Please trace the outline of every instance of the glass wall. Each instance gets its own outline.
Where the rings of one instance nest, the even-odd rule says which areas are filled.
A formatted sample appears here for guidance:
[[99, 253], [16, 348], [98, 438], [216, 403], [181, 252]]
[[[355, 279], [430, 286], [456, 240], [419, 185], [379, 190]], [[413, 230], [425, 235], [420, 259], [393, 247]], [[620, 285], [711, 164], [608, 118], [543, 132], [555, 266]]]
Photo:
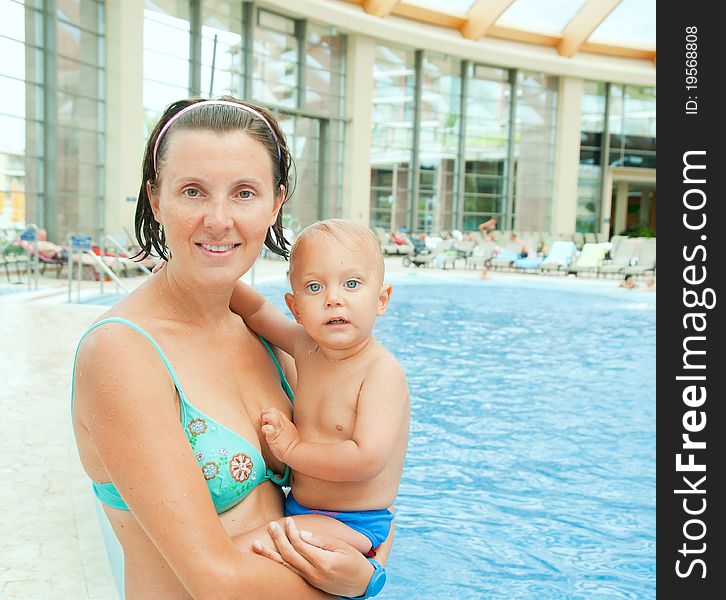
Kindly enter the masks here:
[[634, 86], [611, 85], [609, 123], [610, 138], [609, 161], [610, 166], [618, 166], [642, 168], [656, 168], [656, 97], [654, 88]]
[[56, 0], [56, 38], [57, 46], [56, 69], [56, 104], [57, 118], [56, 141], [57, 154], [55, 204], [57, 229], [63, 232], [71, 231], [97, 235], [103, 230], [103, 214], [104, 192], [103, 187], [105, 111], [105, 57], [102, 53], [105, 20], [103, 3], [90, 0]]
[[591, 81], [585, 81], [583, 91], [581, 117], [581, 136], [576, 225], [577, 232], [599, 232], [603, 175], [603, 166], [656, 169], [656, 128], [655, 89], [651, 87], [632, 86]]
[[[287, 225], [297, 229], [318, 219], [342, 214], [342, 180], [343, 176], [345, 59], [346, 38], [331, 27], [288, 17], [239, 0], [189, 0], [185, 1], [147, 2], [144, 21], [144, 102], [147, 135], [165, 107], [174, 100], [187, 97], [198, 84], [201, 97], [233, 96], [268, 106], [278, 117], [293, 155], [296, 180], [295, 192], [285, 209]], [[200, 49], [197, 63], [194, 48]]]
[[508, 71], [481, 65], [472, 65], [469, 76], [466, 103], [465, 134], [465, 168], [463, 198], [463, 212], [461, 226], [463, 230], [476, 230], [479, 224], [496, 215], [502, 223], [505, 196], [510, 132], [510, 107], [511, 87]]
[[[430, 232], [454, 229], [476, 230], [478, 224], [496, 215], [500, 218], [501, 227], [540, 231], [549, 230], [557, 118], [557, 78], [539, 73], [515, 72], [479, 64], [464, 64], [466, 81], [462, 81], [462, 64], [459, 59], [423, 51], [417, 64], [415, 50], [377, 45], [374, 67], [374, 91], [371, 157], [371, 224], [390, 230], [405, 226]], [[409, 164], [417, 167], [417, 178], [409, 178]], [[513, 86], [517, 92], [512, 102]]]
[[244, 46], [243, 33], [243, 16], [241, 3], [227, 0], [203, 0], [201, 10], [201, 95], [205, 97], [216, 97], [227, 95], [240, 98], [244, 96], [242, 52]]
[[59, 0], [43, 3], [0, 0], [0, 55], [4, 58], [0, 63], [0, 132], [0, 227], [23, 227], [27, 223], [35, 223], [47, 230], [49, 239], [61, 243], [70, 231], [98, 235], [103, 226], [104, 71], [103, 41], [104, 31], [103, 3], [92, 0]]
[[[304, 111], [317, 115], [330, 115], [331, 119], [319, 119], [320, 136], [326, 142], [320, 146], [320, 174], [322, 183], [319, 202], [318, 218], [341, 216], [343, 199], [342, 189], [344, 172], [345, 88], [345, 75], [346, 37], [328, 26], [319, 25], [312, 22], [305, 23], [304, 79]], [[306, 224], [313, 221], [304, 220]]]
[[604, 150], [602, 146], [604, 136], [606, 117], [606, 102], [607, 86], [604, 82], [584, 81], [581, 107], [581, 134], [579, 167], [578, 172], [578, 193], [576, 215], [576, 231], [583, 232], [598, 232], [599, 228], [602, 182], [602, 154]]
[[371, 200], [370, 225], [392, 231], [401, 226], [408, 226], [410, 209], [409, 178], [409, 167], [413, 150], [415, 73], [415, 58], [413, 50], [377, 45], [375, 50], [373, 94], [371, 154]]
[[257, 26], [255, 30], [253, 58], [254, 62], [252, 91], [254, 99], [264, 104], [290, 108], [299, 106], [299, 75], [301, 68], [299, 59], [300, 49], [300, 41], [296, 33], [296, 20], [261, 9], [257, 13]]
[[36, 221], [37, 207], [43, 204], [43, 158], [44, 154], [43, 133], [43, 79], [44, 75], [41, 37], [43, 18], [40, 12], [23, 6], [22, 2], [0, 0], [0, 54], [3, 58], [0, 62], [0, 115], [0, 181], [0, 228], [24, 227], [30, 211]]
[[512, 191], [513, 195], [511, 212], [513, 217], [510, 227], [514, 229], [528, 231], [549, 231], [550, 227], [557, 117], [557, 78], [546, 74], [521, 71], [517, 73], [514, 142], [514, 166]]
[[145, 140], [166, 106], [172, 102], [190, 96], [190, 37], [191, 33], [190, 14], [190, 2], [151, 2], [147, 1], [144, 8], [143, 55], [143, 102], [145, 117]]
[[454, 195], [458, 189], [457, 172], [461, 119], [461, 61], [449, 57], [428, 52], [423, 55], [421, 71], [421, 94], [419, 127], [418, 186], [418, 197], [415, 226], [415, 230], [434, 231], [452, 228]]

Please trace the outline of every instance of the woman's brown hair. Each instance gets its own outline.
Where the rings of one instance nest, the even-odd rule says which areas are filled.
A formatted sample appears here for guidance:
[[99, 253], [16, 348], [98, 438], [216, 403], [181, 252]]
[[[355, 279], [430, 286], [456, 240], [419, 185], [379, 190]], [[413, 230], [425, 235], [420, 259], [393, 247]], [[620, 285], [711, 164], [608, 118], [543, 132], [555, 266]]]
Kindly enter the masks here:
[[[222, 133], [232, 131], [243, 131], [265, 147], [272, 162], [275, 194], [281, 193], [280, 188], [285, 188], [285, 203], [293, 193], [291, 175], [292, 159], [283, 134], [276, 120], [268, 110], [261, 106], [224, 96], [218, 104], [200, 99], [187, 99], [174, 102], [168, 106], [149, 137], [146, 145], [142, 167], [142, 179], [137, 202], [135, 217], [135, 234], [141, 249], [134, 257], [142, 260], [154, 252], [167, 261], [169, 257], [163, 229], [154, 217], [147, 191], [147, 182], [156, 189], [163, 168], [170, 134], [177, 130], [204, 130]], [[270, 251], [285, 258], [289, 256], [288, 243], [283, 234], [282, 219], [283, 212], [281, 208], [273, 225], [267, 232], [264, 244]], [[198, 103], [203, 105], [176, 116], [182, 111]], [[172, 120], [173, 124], [165, 131], [165, 126]]]

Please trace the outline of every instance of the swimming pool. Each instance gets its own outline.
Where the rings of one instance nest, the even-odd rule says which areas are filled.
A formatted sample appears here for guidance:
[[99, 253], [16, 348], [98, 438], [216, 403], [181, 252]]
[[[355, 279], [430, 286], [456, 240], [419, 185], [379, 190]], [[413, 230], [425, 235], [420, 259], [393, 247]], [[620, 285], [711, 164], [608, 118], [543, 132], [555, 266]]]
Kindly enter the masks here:
[[[383, 600], [452, 600], [499, 598], [655, 598], [655, 294], [581, 282], [522, 277], [478, 281], [450, 278], [445, 283], [426, 276], [401, 276], [395, 280], [391, 309], [376, 325], [376, 335], [401, 361], [409, 377], [412, 405], [411, 440], [397, 504], [396, 538]], [[259, 290], [281, 307], [284, 285], [263, 284]]]

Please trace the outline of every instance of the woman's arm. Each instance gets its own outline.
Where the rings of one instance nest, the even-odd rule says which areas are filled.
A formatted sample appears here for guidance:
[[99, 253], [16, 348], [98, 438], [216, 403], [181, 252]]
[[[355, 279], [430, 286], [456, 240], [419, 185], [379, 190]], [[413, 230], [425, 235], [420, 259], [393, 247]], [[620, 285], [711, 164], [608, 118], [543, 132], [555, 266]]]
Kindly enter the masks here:
[[[364, 593], [373, 573], [373, 567], [362, 554], [347, 544], [339, 540], [298, 530], [293, 519], [285, 519], [285, 531], [275, 523], [271, 523], [268, 530], [275, 544], [275, 548], [270, 548], [257, 541], [253, 545], [254, 551], [286, 567], [316, 587], [329, 591], [338, 595], [354, 598]], [[392, 522], [388, 537], [377, 549], [376, 560], [385, 566], [391, 550], [394, 537], [394, 522]], [[348, 587], [342, 591], [340, 585], [342, 581], [349, 581]], [[393, 505], [390, 510], [395, 513]]]
[[289, 597], [317, 600], [329, 597], [279, 565], [254, 554], [243, 554], [236, 549], [217, 516], [204, 478], [180, 423], [175, 387], [155, 350], [138, 333], [122, 325], [107, 324], [91, 333], [84, 341], [79, 352], [75, 379], [74, 420], [76, 428], [84, 428], [90, 435], [100, 460], [134, 517], [192, 597], [196, 599], [273, 599]]
[[286, 316], [271, 303], [247, 284], [237, 281], [230, 302], [230, 307], [233, 312], [239, 315], [252, 330], [266, 339], [275, 346], [279, 347], [288, 354], [294, 356], [295, 345], [304, 333], [302, 326]]

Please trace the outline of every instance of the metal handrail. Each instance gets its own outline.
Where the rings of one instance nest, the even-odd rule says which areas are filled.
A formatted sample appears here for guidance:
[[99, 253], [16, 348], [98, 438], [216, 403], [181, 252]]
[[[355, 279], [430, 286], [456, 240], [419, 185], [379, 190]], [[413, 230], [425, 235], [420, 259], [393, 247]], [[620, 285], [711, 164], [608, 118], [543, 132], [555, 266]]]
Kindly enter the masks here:
[[[104, 241], [108, 241], [117, 251], [121, 252], [126, 253], [127, 251], [116, 239], [109, 235], [105, 235], [103, 239]], [[133, 265], [137, 267], [147, 274], [151, 275], [151, 270], [149, 269], [140, 262], [134, 261], [131, 258], [121, 257], [117, 254], [114, 256], [118, 259], [122, 259], [126, 258], [126, 260], [130, 261]]]

